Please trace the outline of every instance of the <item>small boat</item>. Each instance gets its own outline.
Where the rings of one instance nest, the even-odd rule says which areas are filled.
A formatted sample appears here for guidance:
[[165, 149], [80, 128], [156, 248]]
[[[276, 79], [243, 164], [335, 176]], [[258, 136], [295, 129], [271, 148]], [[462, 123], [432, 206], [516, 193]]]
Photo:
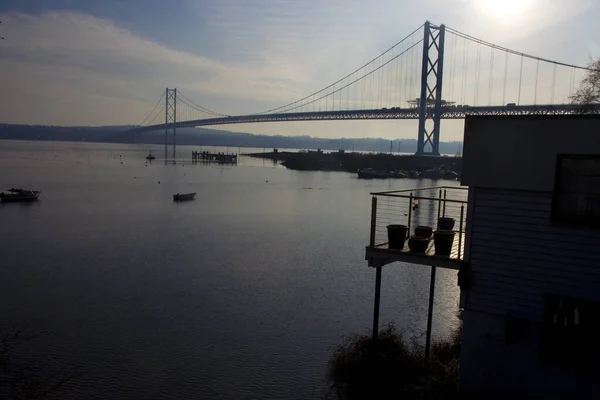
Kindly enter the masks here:
[[157, 158], [151, 154], [153, 153], [150, 150], [149, 153], [146, 157], [147, 160], [153, 160]]
[[41, 191], [29, 190], [18, 188], [12, 188], [7, 191], [9, 193], [3, 193], [5, 192], [0, 193], [0, 201], [3, 202], [32, 201], [37, 200], [41, 193]]
[[176, 201], [182, 201], [193, 200], [195, 197], [196, 193], [194, 192], [192, 193], [186, 193], [182, 194], [178, 193], [173, 195], [173, 200]]

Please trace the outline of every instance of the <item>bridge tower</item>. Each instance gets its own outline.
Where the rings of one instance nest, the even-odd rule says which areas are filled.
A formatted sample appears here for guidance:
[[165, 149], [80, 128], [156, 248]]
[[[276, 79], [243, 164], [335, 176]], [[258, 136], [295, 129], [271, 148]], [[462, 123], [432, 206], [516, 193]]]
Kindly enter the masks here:
[[439, 150], [440, 121], [441, 117], [442, 99], [442, 87], [444, 52], [445, 30], [445, 25], [436, 26], [427, 21], [424, 25], [424, 35], [419, 112], [418, 143], [416, 155], [440, 155]]
[[168, 151], [169, 140], [171, 135], [172, 143], [172, 156], [174, 161], [176, 157], [176, 125], [177, 93], [177, 89], [172, 89], [166, 88], [165, 97], [165, 160], [167, 159]]

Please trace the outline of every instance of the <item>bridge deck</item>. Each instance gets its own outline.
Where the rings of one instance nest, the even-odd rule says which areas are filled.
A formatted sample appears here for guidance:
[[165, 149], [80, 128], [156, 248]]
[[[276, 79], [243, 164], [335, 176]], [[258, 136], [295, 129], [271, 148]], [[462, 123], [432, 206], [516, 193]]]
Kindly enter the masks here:
[[[359, 110], [325, 111], [267, 114], [260, 114], [220, 117], [178, 122], [168, 124], [169, 128], [174, 128], [247, 123], [298, 121], [343, 120], [409, 119], [419, 119], [419, 110], [415, 108], [385, 108], [383, 109]], [[600, 114], [600, 104], [590, 105], [584, 105], [563, 104], [561, 105], [536, 105], [475, 107], [463, 106], [450, 106], [442, 108], [441, 119], [462, 119], [467, 115], [558, 115], [581, 114]], [[165, 124], [160, 124], [131, 129], [126, 133], [139, 133], [165, 129]], [[427, 115], [432, 115], [435, 111], [432, 107], [426, 110]]]

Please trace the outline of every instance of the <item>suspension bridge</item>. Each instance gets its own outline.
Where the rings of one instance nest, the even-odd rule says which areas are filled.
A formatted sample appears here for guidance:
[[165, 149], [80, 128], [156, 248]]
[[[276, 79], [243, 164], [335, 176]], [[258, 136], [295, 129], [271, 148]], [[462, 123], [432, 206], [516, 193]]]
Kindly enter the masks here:
[[165, 159], [170, 144], [176, 155], [177, 128], [247, 123], [296, 121], [418, 119], [417, 144], [417, 155], [439, 155], [441, 119], [460, 119], [468, 115], [527, 115], [600, 113], [600, 105], [571, 105], [570, 98], [576, 88], [576, 84], [590, 68], [551, 60], [513, 50], [479, 39], [446, 26], [426, 22], [404, 38], [373, 59], [329, 85], [297, 100], [275, 108], [247, 115], [232, 115], [211, 110], [190, 99], [180, 90], [166, 88], [152, 110], [139, 126], [127, 132], [134, 134], [158, 130], [165, 130]]

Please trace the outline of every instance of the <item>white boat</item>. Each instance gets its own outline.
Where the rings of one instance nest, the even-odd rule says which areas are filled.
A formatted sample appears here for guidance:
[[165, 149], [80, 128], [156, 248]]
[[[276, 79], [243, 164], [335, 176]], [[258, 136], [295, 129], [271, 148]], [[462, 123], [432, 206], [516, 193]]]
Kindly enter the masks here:
[[186, 193], [182, 194], [178, 193], [173, 195], [173, 200], [176, 201], [182, 201], [193, 200], [195, 197], [196, 193], [194, 192], [192, 193]]
[[3, 202], [33, 201], [38, 199], [41, 193], [41, 191], [23, 189], [19, 188], [18, 189], [12, 188], [5, 192], [0, 193], [0, 201]]

